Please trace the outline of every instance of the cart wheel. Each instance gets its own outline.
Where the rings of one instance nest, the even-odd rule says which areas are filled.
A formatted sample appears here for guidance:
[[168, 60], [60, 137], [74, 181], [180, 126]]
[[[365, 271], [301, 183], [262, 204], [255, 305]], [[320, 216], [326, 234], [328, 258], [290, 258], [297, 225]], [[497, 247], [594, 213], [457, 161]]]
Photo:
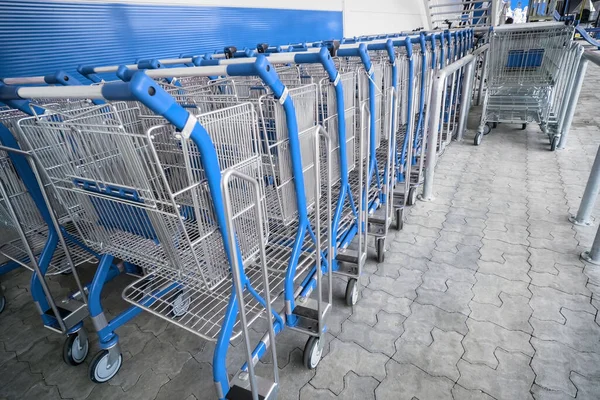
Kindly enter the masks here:
[[411, 206], [415, 204], [416, 202], [417, 196], [417, 192], [415, 187], [411, 187], [408, 192], [407, 205]]
[[315, 368], [320, 361], [322, 354], [322, 348], [320, 348], [320, 339], [317, 337], [311, 336], [308, 340], [305, 346], [303, 356], [303, 363], [306, 368], [311, 370]]
[[556, 150], [560, 140], [560, 136], [553, 136], [552, 140], [551, 141], [551, 146], [550, 150], [553, 151], [555, 151]]
[[396, 212], [396, 230], [399, 231], [403, 229], [403, 214], [402, 209], [397, 209]]
[[523, 123], [521, 127], [521, 130], [526, 130], [527, 126], [527, 123]]
[[122, 364], [122, 354], [119, 355], [116, 362], [109, 366], [108, 367], [109, 354], [109, 350], [103, 349], [93, 358], [89, 368], [89, 376], [92, 381], [96, 383], [103, 383], [108, 381], [115, 376], [118, 372]]
[[377, 262], [379, 263], [383, 263], [385, 258], [385, 238], [377, 238], [376, 240], [376, 244]]
[[487, 135], [491, 132], [492, 128], [492, 127], [489, 122], [484, 125], [483, 131], [483, 135]]
[[75, 366], [79, 365], [84, 362], [88, 354], [89, 350], [89, 342], [87, 338], [81, 339], [82, 336], [78, 332], [68, 336], [64, 343], [63, 348], [63, 359], [66, 364], [70, 365]]
[[171, 311], [174, 317], [178, 318], [186, 314], [189, 308], [190, 304], [190, 300], [189, 296], [182, 291], [180, 291], [176, 296], [171, 306]]
[[358, 289], [358, 284], [357, 279], [351, 277], [348, 281], [345, 293], [345, 301], [348, 306], [353, 306], [357, 303], [358, 299], [359, 292]]
[[1, 314], [4, 310], [6, 306], [6, 298], [5, 296], [1, 296], [0, 299], [0, 312]]
[[477, 132], [474, 139], [474, 144], [475, 146], [479, 146], [481, 143], [483, 134], [481, 132]]
[[496, 129], [498, 124], [497, 122], [492, 122], [492, 126], [491, 127], [492, 129]]

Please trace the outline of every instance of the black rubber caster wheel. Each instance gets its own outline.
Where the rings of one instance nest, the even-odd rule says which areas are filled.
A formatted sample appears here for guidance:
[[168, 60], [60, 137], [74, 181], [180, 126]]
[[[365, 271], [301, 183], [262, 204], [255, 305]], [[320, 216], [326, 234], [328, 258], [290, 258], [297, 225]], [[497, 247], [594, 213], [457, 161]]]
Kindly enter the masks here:
[[407, 205], [410, 206], [414, 205], [416, 203], [417, 195], [417, 191], [415, 187], [411, 187], [408, 192]]
[[498, 124], [497, 122], [492, 122], [492, 129], [496, 129]]
[[521, 130], [526, 130], [527, 126], [526, 122], [525, 124], [524, 122], [521, 127]]
[[556, 150], [558, 146], [560, 140], [560, 136], [554, 136], [551, 141], [551, 146], [550, 151], [552, 151], [552, 152]]
[[75, 366], [79, 365], [84, 362], [88, 354], [89, 350], [89, 341], [86, 335], [82, 335], [78, 332], [68, 336], [64, 343], [63, 348], [63, 359], [66, 364], [70, 365]]
[[479, 146], [480, 145], [482, 140], [482, 136], [483, 136], [481, 132], [477, 132], [474, 139], [474, 144], [475, 146]]
[[347, 285], [345, 293], [345, 301], [348, 306], [353, 306], [357, 303], [358, 299], [359, 292], [358, 289], [358, 281], [354, 278], [350, 278], [347, 283]]
[[383, 263], [385, 259], [385, 238], [377, 238], [376, 241], [376, 248], [377, 262], [379, 263]]
[[483, 135], [489, 135], [487, 134], [491, 133], [492, 127], [490, 124], [491, 123], [486, 123], [483, 128]]
[[311, 336], [308, 340], [305, 346], [303, 356], [303, 363], [306, 368], [310, 370], [316, 368], [321, 359], [322, 353], [322, 348], [318, 345], [320, 345], [320, 339], [317, 337]]
[[403, 218], [403, 214], [402, 209], [397, 209], [395, 213], [396, 215], [396, 230], [399, 231], [403, 229], [403, 222], [404, 224]]
[[116, 361], [112, 365], [108, 366], [109, 354], [109, 350], [103, 349], [93, 358], [89, 368], [89, 376], [92, 381], [96, 383], [103, 383], [108, 381], [114, 377], [118, 372], [122, 364], [123, 357], [120, 353]]

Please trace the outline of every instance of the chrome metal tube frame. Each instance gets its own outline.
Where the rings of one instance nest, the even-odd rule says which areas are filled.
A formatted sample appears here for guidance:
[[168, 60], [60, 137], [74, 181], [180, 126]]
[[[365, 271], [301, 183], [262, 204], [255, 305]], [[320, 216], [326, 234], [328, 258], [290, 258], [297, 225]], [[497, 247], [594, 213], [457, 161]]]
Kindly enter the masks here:
[[464, 77], [467, 78], [463, 88], [461, 100], [461, 107], [459, 119], [459, 123], [457, 133], [457, 141], [461, 141], [467, 124], [467, 121], [472, 100], [473, 88], [475, 77], [476, 65], [478, 61], [478, 56], [483, 53], [485, 58], [490, 45], [486, 44], [473, 51], [472, 55], [474, 58], [466, 66]]
[[[243, 338], [247, 361], [248, 371], [248, 375], [245, 380], [249, 379], [252, 396], [253, 400], [258, 400], [259, 396], [250, 341], [244, 296], [244, 284], [242, 280], [241, 272], [245, 266], [239, 264], [239, 257], [233, 257], [231, 269], [238, 303]], [[252, 184], [254, 187], [257, 215], [257, 222], [260, 234], [264, 238], [263, 225], [264, 216], [262, 215], [260, 193], [260, 184], [254, 179], [236, 170], [228, 170], [223, 174], [222, 183], [222, 190], [225, 206], [225, 213], [227, 220], [228, 227], [227, 232], [227, 238], [230, 248], [236, 248], [236, 235], [233, 223], [234, 219], [231, 202], [231, 195], [228, 189], [231, 178], [234, 177], [245, 180]], [[265, 243], [260, 241], [259, 251], [264, 289], [264, 299], [267, 313], [269, 341], [272, 355], [274, 381], [277, 386], [279, 382], [275, 338], [274, 323], [272, 317], [273, 313], [272, 311]], [[245, 370], [239, 373], [244, 374]]]
[[473, 54], [469, 54], [438, 71], [433, 80], [432, 85], [432, 89], [431, 100], [428, 108], [429, 118], [427, 138], [427, 144], [425, 164], [425, 173], [422, 193], [418, 198], [423, 201], [431, 201], [434, 199], [433, 192], [434, 169], [437, 161], [437, 155], [436, 148], [440, 126], [440, 121], [444, 88], [446, 80], [449, 77], [461, 68], [470, 63], [476, 58]]
[[588, 64], [590, 61], [600, 67], [600, 54], [589, 50], [585, 50], [579, 62], [579, 66], [575, 75], [575, 79], [568, 102], [568, 105], [565, 114], [565, 116], [560, 133], [561, 138], [557, 148], [561, 149], [566, 147], [567, 140], [577, 104], [587, 69]]

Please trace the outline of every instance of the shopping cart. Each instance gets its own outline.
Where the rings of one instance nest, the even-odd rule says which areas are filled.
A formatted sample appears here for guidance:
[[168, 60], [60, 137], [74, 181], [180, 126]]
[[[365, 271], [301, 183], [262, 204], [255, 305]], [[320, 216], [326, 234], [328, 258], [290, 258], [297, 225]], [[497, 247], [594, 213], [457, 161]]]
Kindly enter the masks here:
[[[14, 210], [14, 217], [8, 212], [3, 213], [3, 221], [13, 234], [4, 234], [0, 253], [7, 261], [0, 269], [0, 273], [4, 273], [16, 267], [21, 266], [34, 272], [31, 282], [31, 291], [34, 301], [38, 306], [44, 326], [50, 329], [67, 335], [63, 350], [64, 361], [71, 365], [81, 364], [85, 359], [88, 349], [88, 341], [82, 322], [87, 315], [86, 295], [77, 271], [77, 267], [98, 261], [98, 253], [82, 243], [75, 226], [66, 209], [57, 200], [43, 169], [38, 173], [35, 165], [27, 152], [29, 148], [17, 125], [18, 121], [31, 115], [42, 115], [45, 111], [44, 107], [67, 109], [80, 107], [88, 102], [70, 101], [66, 99], [39, 98], [36, 105], [27, 102], [7, 101], [8, 107], [0, 112], [0, 140], [6, 153], [2, 177], [8, 197], [9, 206]], [[46, 277], [60, 274], [72, 274], [79, 290], [58, 301], [47, 289]], [[73, 77], [60, 71], [47, 76], [3, 79], [4, 84], [27, 84], [76, 85], [80, 83]]]
[[551, 117], [552, 99], [556, 96], [555, 91], [561, 89], [556, 85], [561, 82], [562, 75], [571, 73], [570, 69], [562, 68], [572, 49], [570, 44], [574, 33], [574, 27], [563, 22], [541, 22], [512, 25], [505, 25], [495, 28], [490, 35], [490, 48], [488, 58], [488, 83], [481, 121], [474, 140], [474, 145], [479, 145], [484, 134], [488, 134], [497, 123], [521, 124], [524, 130], [528, 123], [537, 123], [548, 136], [551, 144], [551, 150], [555, 150], [560, 139], [560, 134], [548, 126]]

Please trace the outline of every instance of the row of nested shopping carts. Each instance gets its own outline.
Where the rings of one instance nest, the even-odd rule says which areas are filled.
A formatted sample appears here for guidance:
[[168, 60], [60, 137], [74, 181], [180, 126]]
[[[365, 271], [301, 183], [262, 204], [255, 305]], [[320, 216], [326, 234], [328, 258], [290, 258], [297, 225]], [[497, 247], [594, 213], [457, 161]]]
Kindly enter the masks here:
[[[117, 66], [82, 66], [77, 70], [94, 84], [84, 84], [64, 71], [41, 77], [5, 78], [0, 85], [0, 99], [5, 105], [0, 112], [0, 209], [3, 233], [0, 253], [6, 260], [0, 272], [22, 267], [32, 270], [31, 293], [45, 327], [67, 336], [62, 354], [66, 363], [77, 366], [86, 360], [90, 344], [82, 322], [89, 317], [98, 335], [101, 350], [90, 362], [89, 378], [98, 383], [109, 381], [120, 369], [123, 359], [115, 330], [145, 310], [216, 344], [212, 366], [217, 398], [273, 398], [278, 388], [275, 336], [285, 328], [308, 334], [303, 360], [306, 367], [315, 368], [321, 357], [328, 318], [333, 304], [332, 275], [346, 276], [345, 304], [352, 306], [359, 300], [358, 280], [367, 258], [368, 238], [373, 237], [378, 262], [384, 262], [386, 236], [392, 225], [401, 230], [405, 206], [415, 203], [417, 187], [421, 184], [426, 141], [426, 111], [434, 72], [469, 53], [475, 43], [472, 29], [453, 31], [387, 35], [281, 46], [258, 45], [256, 50], [229, 48], [220, 53], [158, 60], [141, 60], [134, 64]], [[104, 284], [123, 273], [136, 276], [121, 295], [132, 306], [109, 320], [101, 302]], [[232, 377], [227, 373], [226, 358], [230, 341], [242, 336], [247, 360]], [[51, 275], [72, 274], [77, 289], [63, 298], [52, 292]], [[271, 351], [274, 377], [268, 379], [255, 375], [258, 360]], [[455, 115], [463, 80], [456, 74], [445, 114]], [[259, 343], [250, 343], [249, 327], [261, 318], [268, 327]], [[92, 281], [83, 282], [78, 271], [91, 268]]]

